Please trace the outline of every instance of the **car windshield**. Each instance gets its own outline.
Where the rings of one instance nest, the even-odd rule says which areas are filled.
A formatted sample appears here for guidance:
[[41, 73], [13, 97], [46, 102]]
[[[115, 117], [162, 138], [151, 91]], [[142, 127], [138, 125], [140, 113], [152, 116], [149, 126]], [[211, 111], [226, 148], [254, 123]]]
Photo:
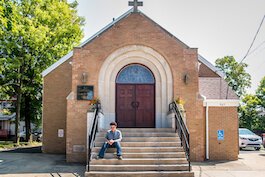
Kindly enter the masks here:
[[247, 129], [239, 129], [239, 134], [242, 135], [254, 135], [254, 133]]

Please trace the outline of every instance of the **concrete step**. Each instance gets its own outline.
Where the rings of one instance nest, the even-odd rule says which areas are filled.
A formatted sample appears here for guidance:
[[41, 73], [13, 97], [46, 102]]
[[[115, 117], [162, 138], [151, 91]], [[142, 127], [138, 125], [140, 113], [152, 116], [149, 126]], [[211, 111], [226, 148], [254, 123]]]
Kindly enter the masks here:
[[97, 159], [99, 160], [94, 159], [89, 163], [92, 165], [138, 165], [142, 164], [149, 165], [159, 165], [164, 164], [162, 165], [169, 164], [188, 164], [187, 159], [185, 158], [124, 158], [123, 160], [119, 160], [115, 158], [113, 159]]
[[[123, 158], [185, 158], [185, 152], [160, 152], [162, 153], [155, 152], [151, 153], [147, 152], [148, 153], [124, 153], [122, 154]], [[105, 153], [105, 159], [109, 159], [116, 158], [116, 153]], [[92, 158], [97, 158], [95, 157], [99, 154], [97, 153], [93, 153], [92, 156]]]
[[[174, 129], [170, 128], [118, 128], [118, 130], [120, 130], [122, 132], [145, 132], [143, 133], [150, 132], [169, 132], [174, 133], [175, 131]], [[105, 132], [109, 129], [101, 129], [100, 132]]]
[[121, 143], [123, 155], [123, 160], [118, 160], [116, 156], [116, 148], [109, 148], [106, 153], [104, 159], [95, 159], [105, 140], [105, 135], [107, 130], [101, 130], [97, 135], [94, 148], [92, 150], [92, 159], [90, 163], [90, 172], [85, 173], [85, 177], [194, 177], [194, 173], [188, 171], [189, 169], [188, 162], [186, 158], [185, 153], [181, 144], [178, 134], [175, 133], [173, 129], [169, 128], [156, 129], [140, 128], [125, 129], [121, 128], [123, 139]]
[[[123, 137], [178, 137], [177, 133], [163, 132], [122, 132]], [[107, 132], [98, 132], [97, 135], [97, 137], [105, 137], [106, 133]]]
[[[181, 143], [179, 142], [143, 142], [145, 143], [141, 142], [121, 142], [121, 146], [124, 147], [181, 147]], [[95, 147], [100, 147], [102, 146], [104, 142], [95, 142]]]
[[[169, 152], [184, 152], [183, 147], [122, 147], [122, 152], [125, 153], [143, 153], [147, 152], [152, 153]], [[101, 147], [94, 147], [92, 150], [92, 152], [94, 152], [98, 153], [100, 151]], [[116, 152], [116, 149], [114, 148], [110, 148], [105, 152], [110, 153]]]
[[182, 164], [164, 165], [148, 165], [144, 164], [146, 165], [91, 165], [90, 167], [90, 171], [127, 171], [188, 171], [189, 167], [188, 164]]
[[85, 177], [194, 177], [194, 173], [193, 172], [179, 171], [156, 171], [158, 172], [153, 171], [149, 171], [131, 172], [108, 172], [110, 171], [104, 172], [95, 171], [85, 172]]
[[[123, 137], [122, 142], [180, 142], [180, 139], [177, 137]], [[97, 137], [95, 141], [96, 142], [102, 142], [106, 141], [105, 137]]]

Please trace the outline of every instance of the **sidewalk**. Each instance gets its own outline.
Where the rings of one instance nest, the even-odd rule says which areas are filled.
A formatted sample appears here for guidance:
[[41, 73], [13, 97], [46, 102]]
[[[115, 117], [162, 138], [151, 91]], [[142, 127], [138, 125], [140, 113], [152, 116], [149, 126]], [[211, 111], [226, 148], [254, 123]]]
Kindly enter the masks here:
[[265, 177], [265, 152], [264, 150], [260, 151], [250, 151], [244, 150], [246, 151], [240, 151], [239, 157], [239, 161], [221, 162], [212, 162], [194, 163], [192, 164], [193, 168], [193, 170], [195, 173], [195, 177]]

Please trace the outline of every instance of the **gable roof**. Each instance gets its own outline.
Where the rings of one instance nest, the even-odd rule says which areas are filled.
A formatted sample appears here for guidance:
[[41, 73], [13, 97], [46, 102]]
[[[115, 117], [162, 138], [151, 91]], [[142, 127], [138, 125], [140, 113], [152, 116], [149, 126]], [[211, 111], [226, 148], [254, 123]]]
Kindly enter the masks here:
[[[129, 16], [130, 14], [135, 13], [134, 10], [134, 8], [132, 8], [125, 13], [116, 19], [115, 19], [109, 24], [103, 28], [95, 34], [86, 40], [77, 47], [82, 47], [91, 42], [96, 38], [109, 29], [120, 21]], [[154, 21], [142, 12], [139, 10], [138, 9], [136, 13], [140, 13], [138, 14], [142, 15], [153, 23], [160, 28], [169, 35], [174, 38], [178, 41], [186, 48], [190, 48], [189, 46], [180, 40], [172, 34], [165, 29], [160, 25]]]
[[[123, 19], [129, 16], [130, 14], [135, 13], [134, 10], [134, 8], [131, 8], [131, 9], [110, 23], [95, 34], [80, 44], [77, 48], [81, 48], [85, 46], [87, 44], [91, 42], [103, 33], [105, 32]], [[73, 56], [73, 50], [64, 56], [42, 72], [42, 76], [44, 77], [47, 75], [63, 63], [69, 59]], [[139, 10], [138, 11], [137, 13], [139, 13], [149, 20], [165, 32], [176, 40], [186, 48], [191, 48], [165, 29], [150, 18]], [[217, 68], [216, 68], [209, 62], [200, 55], [199, 54], [198, 59], [199, 61], [203, 63], [208, 67], [219, 75], [220, 77], [224, 77], [223, 76], [220, 72], [217, 73], [218, 70]]]
[[[76, 47], [80, 48], [84, 46], [89, 43], [95, 39], [103, 33], [109, 29], [117, 23], [128, 16], [132, 13], [133, 13], [133, 8], [132, 8], [116, 19], [114, 20], [106, 26], [89, 38], [83, 42], [78, 46]], [[60, 65], [69, 59], [73, 56], [73, 50], [66, 55], [60, 59], [52, 65], [42, 72], [42, 76], [44, 77], [49, 74], [49, 73], [55, 69]]]

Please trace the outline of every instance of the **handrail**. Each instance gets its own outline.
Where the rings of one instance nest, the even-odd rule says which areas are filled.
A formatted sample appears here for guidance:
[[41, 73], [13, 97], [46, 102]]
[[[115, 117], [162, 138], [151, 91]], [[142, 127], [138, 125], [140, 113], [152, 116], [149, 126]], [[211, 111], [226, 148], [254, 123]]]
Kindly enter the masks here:
[[190, 158], [190, 134], [188, 129], [186, 125], [183, 120], [183, 117], [179, 109], [179, 106], [175, 103], [177, 102], [173, 102], [169, 104], [169, 110], [174, 112], [176, 121], [175, 122], [175, 130], [178, 134], [180, 138], [181, 142], [181, 144], [183, 147], [184, 148], [186, 157], [189, 164], [189, 171], [191, 171]]
[[93, 117], [91, 129], [89, 130], [88, 135], [87, 152], [88, 150], [87, 155], [87, 171], [91, 170], [90, 169], [90, 162], [92, 158], [91, 155], [92, 157], [92, 148], [94, 147], [95, 137], [96, 139], [96, 134], [98, 130], [98, 117], [99, 117], [98, 115], [100, 107], [100, 104], [97, 104], [95, 110], [94, 119]]

